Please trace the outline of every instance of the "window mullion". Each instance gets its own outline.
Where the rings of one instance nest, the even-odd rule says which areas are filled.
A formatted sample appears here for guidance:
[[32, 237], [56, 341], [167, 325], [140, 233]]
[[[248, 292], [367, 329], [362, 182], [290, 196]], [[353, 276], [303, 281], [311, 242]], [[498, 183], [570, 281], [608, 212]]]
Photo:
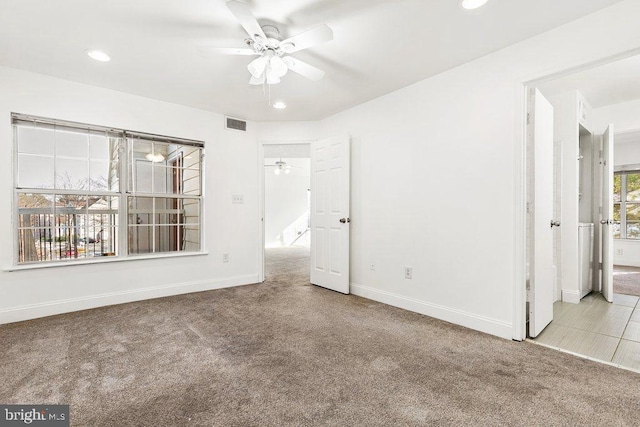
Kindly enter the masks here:
[[626, 240], [627, 236], [627, 174], [623, 173], [620, 177], [620, 237]]
[[125, 257], [129, 255], [128, 238], [129, 230], [128, 217], [129, 219], [128, 211], [129, 207], [127, 198], [129, 185], [129, 161], [128, 138], [123, 134], [118, 141], [118, 152], [119, 160], [118, 169], [120, 174], [118, 224], [118, 242], [120, 250], [119, 255]]

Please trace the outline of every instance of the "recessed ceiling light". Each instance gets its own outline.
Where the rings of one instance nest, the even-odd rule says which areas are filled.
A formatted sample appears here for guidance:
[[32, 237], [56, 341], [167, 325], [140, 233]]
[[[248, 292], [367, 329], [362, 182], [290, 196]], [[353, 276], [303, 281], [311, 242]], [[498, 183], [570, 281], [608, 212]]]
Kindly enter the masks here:
[[102, 62], [107, 62], [111, 60], [110, 56], [104, 52], [97, 50], [89, 50], [88, 52], [87, 50], [87, 55], [93, 59]]
[[280, 101], [273, 103], [273, 107], [277, 109], [285, 109], [287, 107], [285, 103], [281, 101]]
[[475, 9], [480, 7], [484, 5], [489, 0], [463, 0], [462, 2], [462, 6], [466, 9]]

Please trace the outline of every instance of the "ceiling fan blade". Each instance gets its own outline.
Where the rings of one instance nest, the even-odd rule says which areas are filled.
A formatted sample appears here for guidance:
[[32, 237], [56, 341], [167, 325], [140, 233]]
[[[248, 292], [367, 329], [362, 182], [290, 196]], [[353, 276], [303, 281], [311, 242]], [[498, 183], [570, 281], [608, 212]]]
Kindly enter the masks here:
[[315, 67], [304, 62], [288, 56], [283, 58], [289, 69], [313, 81], [317, 81], [321, 80], [325, 76], [325, 72]]
[[197, 48], [201, 53], [208, 54], [238, 55], [246, 56], [255, 55], [260, 55], [251, 49], [243, 48], [220, 48], [214, 47], [202, 46]]
[[287, 53], [291, 53], [299, 51], [328, 41], [333, 40], [333, 30], [325, 24], [323, 24], [318, 26], [292, 37], [281, 42], [280, 45], [283, 46], [287, 44], [292, 43], [294, 46], [286, 50]]
[[226, 4], [229, 9], [234, 15], [241, 25], [253, 40], [255, 40], [256, 36], [261, 36], [263, 40], [267, 40], [264, 32], [249, 8], [245, 3], [233, 0], [229, 0]]

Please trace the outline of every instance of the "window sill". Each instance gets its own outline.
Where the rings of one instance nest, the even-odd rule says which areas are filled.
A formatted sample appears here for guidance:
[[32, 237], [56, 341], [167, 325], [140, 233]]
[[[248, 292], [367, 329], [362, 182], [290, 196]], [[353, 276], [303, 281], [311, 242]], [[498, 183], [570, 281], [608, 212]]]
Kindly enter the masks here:
[[210, 253], [206, 251], [201, 252], [192, 252], [170, 253], [166, 253], [151, 255], [147, 254], [143, 255], [138, 255], [123, 257], [100, 257], [83, 260], [71, 261], [57, 261], [17, 265], [4, 268], [2, 271], [8, 272], [46, 268], [67, 267], [108, 263], [119, 262], [173, 258], [200, 256], [205, 256]]
[[613, 243], [617, 242], [632, 243], [640, 244], [640, 239], [613, 239]]

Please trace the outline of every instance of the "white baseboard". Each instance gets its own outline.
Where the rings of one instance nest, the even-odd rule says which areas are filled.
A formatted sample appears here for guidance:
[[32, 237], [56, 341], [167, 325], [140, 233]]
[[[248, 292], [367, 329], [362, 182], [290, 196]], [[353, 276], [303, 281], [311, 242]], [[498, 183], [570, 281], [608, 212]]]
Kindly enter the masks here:
[[640, 267], [640, 260], [635, 259], [615, 258], [614, 256], [614, 265], [625, 266], [636, 267]]
[[469, 328], [510, 340], [513, 338], [513, 328], [511, 323], [435, 304], [413, 298], [403, 296], [369, 287], [361, 284], [351, 283], [350, 290], [352, 294], [411, 311], [432, 317]]
[[562, 289], [562, 301], [565, 302], [577, 304], [580, 302], [580, 292], [576, 290], [570, 290]]
[[0, 324], [11, 323], [59, 314], [111, 305], [169, 296], [217, 289], [236, 286], [258, 283], [258, 275], [244, 275], [222, 279], [190, 282], [116, 292], [40, 303], [8, 308], [0, 311]]

